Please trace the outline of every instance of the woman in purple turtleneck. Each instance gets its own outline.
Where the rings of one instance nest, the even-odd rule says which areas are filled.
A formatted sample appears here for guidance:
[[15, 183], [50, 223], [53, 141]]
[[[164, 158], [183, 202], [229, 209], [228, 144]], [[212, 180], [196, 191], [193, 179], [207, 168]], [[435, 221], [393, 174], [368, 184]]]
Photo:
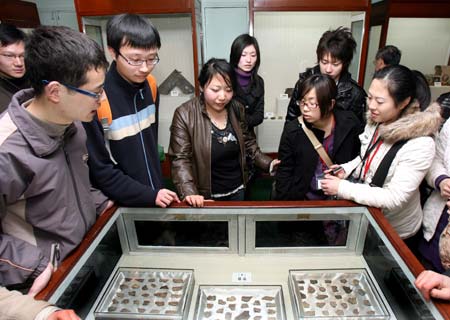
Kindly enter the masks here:
[[235, 68], [238, 86], [234, 93], [234, 98], [245, 106], [245, 114], [248, 127], [250, 132], [254, 135], [254, 128], [263, 122], [264, 114], [264, 81], [258, 74], [258, 70], [260, 63], [260, 53], [257, 39], [247, 34], [242, 34], [235, 39], [231, 47], [230, 58], [230, 65]]
[[[263, 122], [264, 116], [264, 83], [263, 78], [258, 75], [258, 70], [260, 63], [260, 52], [257, 39], [247, 34], [242, 34], [233, 41], [230, 54], [230, 64], [235, 70], [237, 83], [237, 87], [234, 93], [234, 98], [245, 107], [245, 116], [249, 134], [256, 138], [254, 128]], [[252, 160], [247, 157], [248, 181], [246, 195], [246, 199], [251, 198], [250, 192], [252, 183], [256, 175], [256, 169]]]

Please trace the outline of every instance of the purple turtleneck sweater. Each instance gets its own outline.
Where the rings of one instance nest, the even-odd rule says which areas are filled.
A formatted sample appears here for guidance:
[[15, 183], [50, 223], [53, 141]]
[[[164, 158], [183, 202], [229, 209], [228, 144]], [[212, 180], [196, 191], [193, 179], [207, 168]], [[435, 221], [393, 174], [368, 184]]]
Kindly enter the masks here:
[[251, 76], [252, 76], [252, 72], [246, 72], [238, 68], [235, 68], [236, 75], [238, 83], [240, 87], [245, 88], [250, 84]]

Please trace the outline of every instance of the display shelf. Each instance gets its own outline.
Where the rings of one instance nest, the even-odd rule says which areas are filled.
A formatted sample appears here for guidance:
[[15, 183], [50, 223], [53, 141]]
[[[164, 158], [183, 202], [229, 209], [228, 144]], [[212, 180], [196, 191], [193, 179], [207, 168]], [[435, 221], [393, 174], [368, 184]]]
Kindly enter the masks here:
[[[349, 312], [360, 312], [359, 317], [365, 316], [369, 319], [373, 311], [381, 319], [447, 319], [448, 304], [440, 302], [425, 302], [413, 285], [414, 278], [423, 268], [400, 239], [379, 210], [355, 205], [347, 201], [323, 201], [319, 202], [215, 202], [200, 210], [182, 205], [177, 205], [167, 209], [149, 208], [119, 208], [110, 221], [116, 227], [120, 238], [121, 256], [111, 271], [107, 273], [108, 280], [95, 295], [89, 309], [82, 316], [88, 319], [96, 319], [94, 311], [100, 306], [118, 270], [147, 268], [162, 269], [191, 270], [195, 281], [188, 303], [189, 309], [181, 318], [186, 319], [261, 319], [268, 319], [270, 315], [262, 316], [262, 312], [278, 313], [272, 305], [264, 309], [247, 303], [261, 303], [261, 299], [253, 298], [246, 302], [239, 300], [239, 314], [235, 314], [229, 305], [238, 306], [220, 298], [223, 308], [210, 303], [209, 310], [205, 305], [203, 288], [221, 288], [252, 289], [252, 297], [258, 295], [255, 289], [270, 286], [279, 287], [284, 316], [278, 319], [313, 319], [312, 314], [317, 309], [305, 309], [303, 314], [298, 310], [299, 300], [290, 291], [292, 276], [295, 272], [297, 282], [300, 274], [304, 273], [315, 279], [312, 275], [349, 274], [356, 270], [362, 275], [358, 281], [365, 282], [355, 292], [364, 291], [370, 299], [347, 297], [355, 304]], [[94, 254], [101, 239], [96, 239], [67, 274], [62, 276], [56, 291], [47, 293], [47, 298], [56, 303], [82, 270], [88, 255]], [[334, 304], [327, 296], [319, 304], [328, 308], [320, 319], [333, 319], [332, 309]], [[394, 290], [392, 283], [394, 277], [406, 290]], [[110, 226], [99, 231], [98, 238], [108, 237]], [[339, 315], [344, 312], [345, 319], [355, 319], [339, 308]], [[107, 309], [101, 316], [108, 318]], [[198, 305], [205, 307], [199, 312]], [[135, 304], [142, 303], [136, 298]], [[408, 301], [402, 300], [406, 296]]]

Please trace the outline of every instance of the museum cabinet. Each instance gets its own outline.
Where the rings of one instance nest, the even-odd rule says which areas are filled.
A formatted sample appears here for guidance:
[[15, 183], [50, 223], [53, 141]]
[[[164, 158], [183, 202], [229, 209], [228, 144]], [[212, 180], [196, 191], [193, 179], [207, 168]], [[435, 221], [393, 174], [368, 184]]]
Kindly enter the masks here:
[[38, 295], [64, 308], [73, 308], [85, 319], [448, 319], [449, 304], [437, 301], [426, 303], [413, 284], [415, 277], [423, 268], [385, 219], [380, 210], [356, 205], [347, 201], [324, 201], [316, 202], [216, 202], [199, 209], [180, 204], [167, 209], [155, 208], [114, 208], [100, 218], [81, 245], [57, 270], [47, 289]]

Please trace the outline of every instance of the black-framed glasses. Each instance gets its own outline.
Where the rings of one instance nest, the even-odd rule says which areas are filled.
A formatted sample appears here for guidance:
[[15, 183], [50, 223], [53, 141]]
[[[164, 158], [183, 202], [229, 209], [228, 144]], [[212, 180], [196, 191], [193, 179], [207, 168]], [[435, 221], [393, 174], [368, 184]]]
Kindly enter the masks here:
[[[102, 88], [101, 92], [97, 93], [92, 92], [87, 90], [81, 89], [67, 84], [60, 82], [60, 84], [71, 90], [90, 97], [96, 99], [94, 100], [100, 101], [103, 95], [103, 93], [104, 89]], [[42, 80], [42, 84], [43, 83], [48, 86], [49, 82], [50, 81], [46, 80]]]
[[297, 101], [297, 105], [298, 105], [303, 108], [306, 106], [308, 106], [308, 108], [313, 109], [317, 109], [319, 106], [319, 104], [315, 102], [308, 102], [304, 100], [299, 100], [301, 101]]
[[158, 55], [157, 54], [154, 58], [148, 59], [130, 59], [121, 54], [119, 50], [118, 54], [130, 65], [133, 66], [142, 66], [145, 61], [147, 64], [148, 65], [155, 65], [159, 63], [160, 59]]

